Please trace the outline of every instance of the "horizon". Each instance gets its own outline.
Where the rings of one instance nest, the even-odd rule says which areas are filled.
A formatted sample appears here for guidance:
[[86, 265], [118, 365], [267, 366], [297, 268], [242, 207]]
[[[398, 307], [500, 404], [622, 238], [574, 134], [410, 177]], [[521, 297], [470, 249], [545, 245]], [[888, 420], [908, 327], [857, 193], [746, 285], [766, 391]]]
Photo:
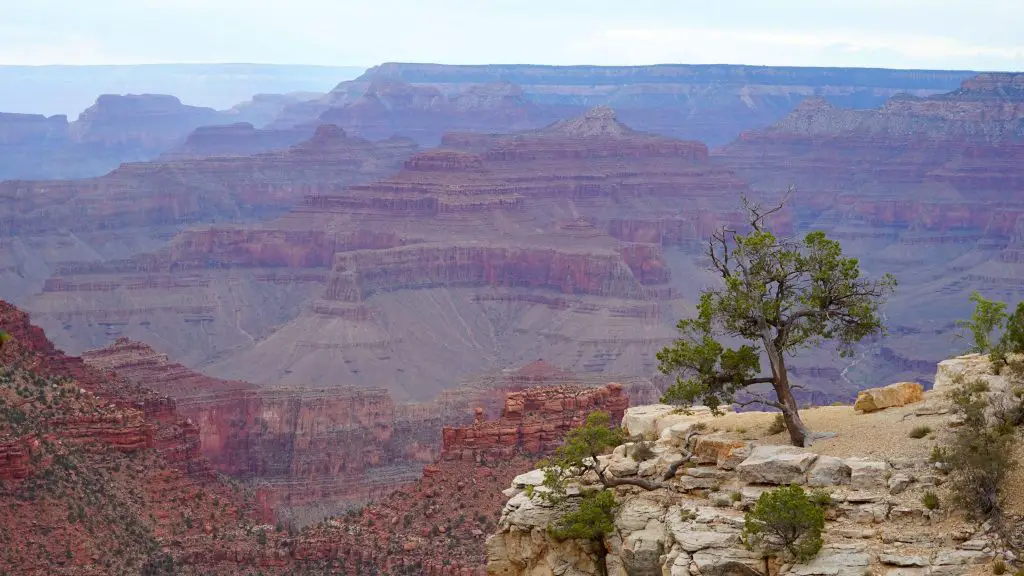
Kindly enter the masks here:
[[8, 9], [0, 26], [0, 65], [108, 65], [258, 63], [282, 65], [365, 67], [375, 62], [432, 62], [451, 65], [482, 65], [501, 62], [564, 66], [573, 65], [622, 66], [667, 63], [934, 70], [1021, 71], [1024, 67], [1024, 46], [1017, 32], [1024, 27], [1024, 5], [995, 0], [867, 0], [823, 4], [809, 0], [778, 0], [770, 4], [741, 0], [711, 6], [689, 0], [638, 0], [627, 6], [612, 0], [564, 0], [556, 4], [539, 0], [472, 2], [465, 0], [438, 0], [428, 4], [381, 0], [370, 5], [314, 0], [182, 0], [172, 5], [156, 0], [109, 0], [101, 7], [68, 0], [42, 0]]

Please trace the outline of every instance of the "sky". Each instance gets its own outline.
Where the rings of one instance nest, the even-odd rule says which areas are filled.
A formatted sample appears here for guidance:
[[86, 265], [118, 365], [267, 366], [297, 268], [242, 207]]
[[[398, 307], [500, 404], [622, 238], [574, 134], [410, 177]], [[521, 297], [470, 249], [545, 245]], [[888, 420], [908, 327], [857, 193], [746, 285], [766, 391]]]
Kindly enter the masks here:
[[328, 0], [0, 0], [0, 64], [107, 64], [244, 62], [368, 66], [391, 60], [456, 64], [510, 63], [624, 65], [662, 63], [728, 63], [733, 64], [1001, 70], [1024, 71], [1024, 0]]

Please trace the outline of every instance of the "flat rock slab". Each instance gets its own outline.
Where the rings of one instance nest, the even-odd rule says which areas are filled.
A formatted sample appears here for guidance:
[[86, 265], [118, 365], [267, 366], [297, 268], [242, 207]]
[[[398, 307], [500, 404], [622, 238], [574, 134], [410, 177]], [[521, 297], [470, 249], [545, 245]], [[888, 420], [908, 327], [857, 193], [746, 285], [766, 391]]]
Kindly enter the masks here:
[[755, 484], [773, 484], [777, 485], [802, 484], [806, 482], [808, 471], [819, 455], [789, 446], [755, 446], [751, 451], [751, 455], [736, 467], [736, 471], [740, 479], [745, 482]]

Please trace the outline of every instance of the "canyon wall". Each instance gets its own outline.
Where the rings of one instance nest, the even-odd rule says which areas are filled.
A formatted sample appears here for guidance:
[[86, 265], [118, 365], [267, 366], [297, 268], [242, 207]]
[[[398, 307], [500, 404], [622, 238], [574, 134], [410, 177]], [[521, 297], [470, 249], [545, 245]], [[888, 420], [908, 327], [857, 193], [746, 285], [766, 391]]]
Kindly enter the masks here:
[[[0, 349], [0, 405], [0, 528], [6, 544], [0, 564], [18, 574], [91, 573], [144, 573], [169, 564], [184, 570], [202, 570], [217, 574], [233, 574], [259, 563], [257, 537], [248, 530], [260, 521], [273, 521], [272, 511], [262, 504], [260, 490], [244, 493], [221, 480], [199, 452], [199, 431], [194, 422], [176, 412], [175, 401], [133, 382], [94, 370], [80, 359], [59, 352], [25, 314], [4, 301], [0, 303], [0, 329], [7, 335]], [[217, 549], [217, 537], [232, 541], [237, 554], [220, 569], [192, 564], [189, 559], [196, 551]]]
[[368, 137], [387, 137], [396, 133], [414, 138], [423, 145], [434, 145], [446, 131], [504, 132], [540, 126], [580, 114], [585, 108], [600, 105], [615, 106], [624, 122], [639, 128], [686, 140], [699, 140], [715, 146], [727, 143], [743, 131], [767, 126], [785, 115], [806, 97], [821, 96], [842, 107], [869, 108], [882, 104], [886, 99], [902, 92], [922, 96], [951, 90], [973, 73], [961, 71], [914, 71], [713, 65], [603, 66], [542, 66], [520, 65], [457, 66], [403, 63], [387, 63], [368, 69], [360, 78], [343, 82], [322, 98], [286, 107], [273, 125], [290, 126], [318, 120], [333, 122]]

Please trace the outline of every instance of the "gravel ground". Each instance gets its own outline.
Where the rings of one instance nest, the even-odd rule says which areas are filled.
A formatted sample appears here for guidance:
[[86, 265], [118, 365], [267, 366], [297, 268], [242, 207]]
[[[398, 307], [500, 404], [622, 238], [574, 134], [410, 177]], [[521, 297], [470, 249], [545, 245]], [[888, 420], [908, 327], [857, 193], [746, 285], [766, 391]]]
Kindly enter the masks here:
[[[935, 433], [946, 433], [946, 415], [917, 416], [912, 413], [924, 404], [920, 402], [903, 407], [891, 408], [867, 414], [854, 411], [852, 406], [834, 406], [810, 408], [800, 411], [805, 424], [814, 432], [836, 432], [836, 437], [817, 441], [809, 450], [817, 453], [840, 457], [861, 456], [890, 459], [895, 458], [927, 459], [936, 443]], [[759, 412], [728, 414], [714, 420], [711, 424], [713, 428], [761, 444], [788, 444], [788, 435], [784, 432], [772, 435], [766, 434], [776, 414]], [[920, 426], [928, 426], [936, 432], [921, 439], [910, 439], [911, 430]]]

